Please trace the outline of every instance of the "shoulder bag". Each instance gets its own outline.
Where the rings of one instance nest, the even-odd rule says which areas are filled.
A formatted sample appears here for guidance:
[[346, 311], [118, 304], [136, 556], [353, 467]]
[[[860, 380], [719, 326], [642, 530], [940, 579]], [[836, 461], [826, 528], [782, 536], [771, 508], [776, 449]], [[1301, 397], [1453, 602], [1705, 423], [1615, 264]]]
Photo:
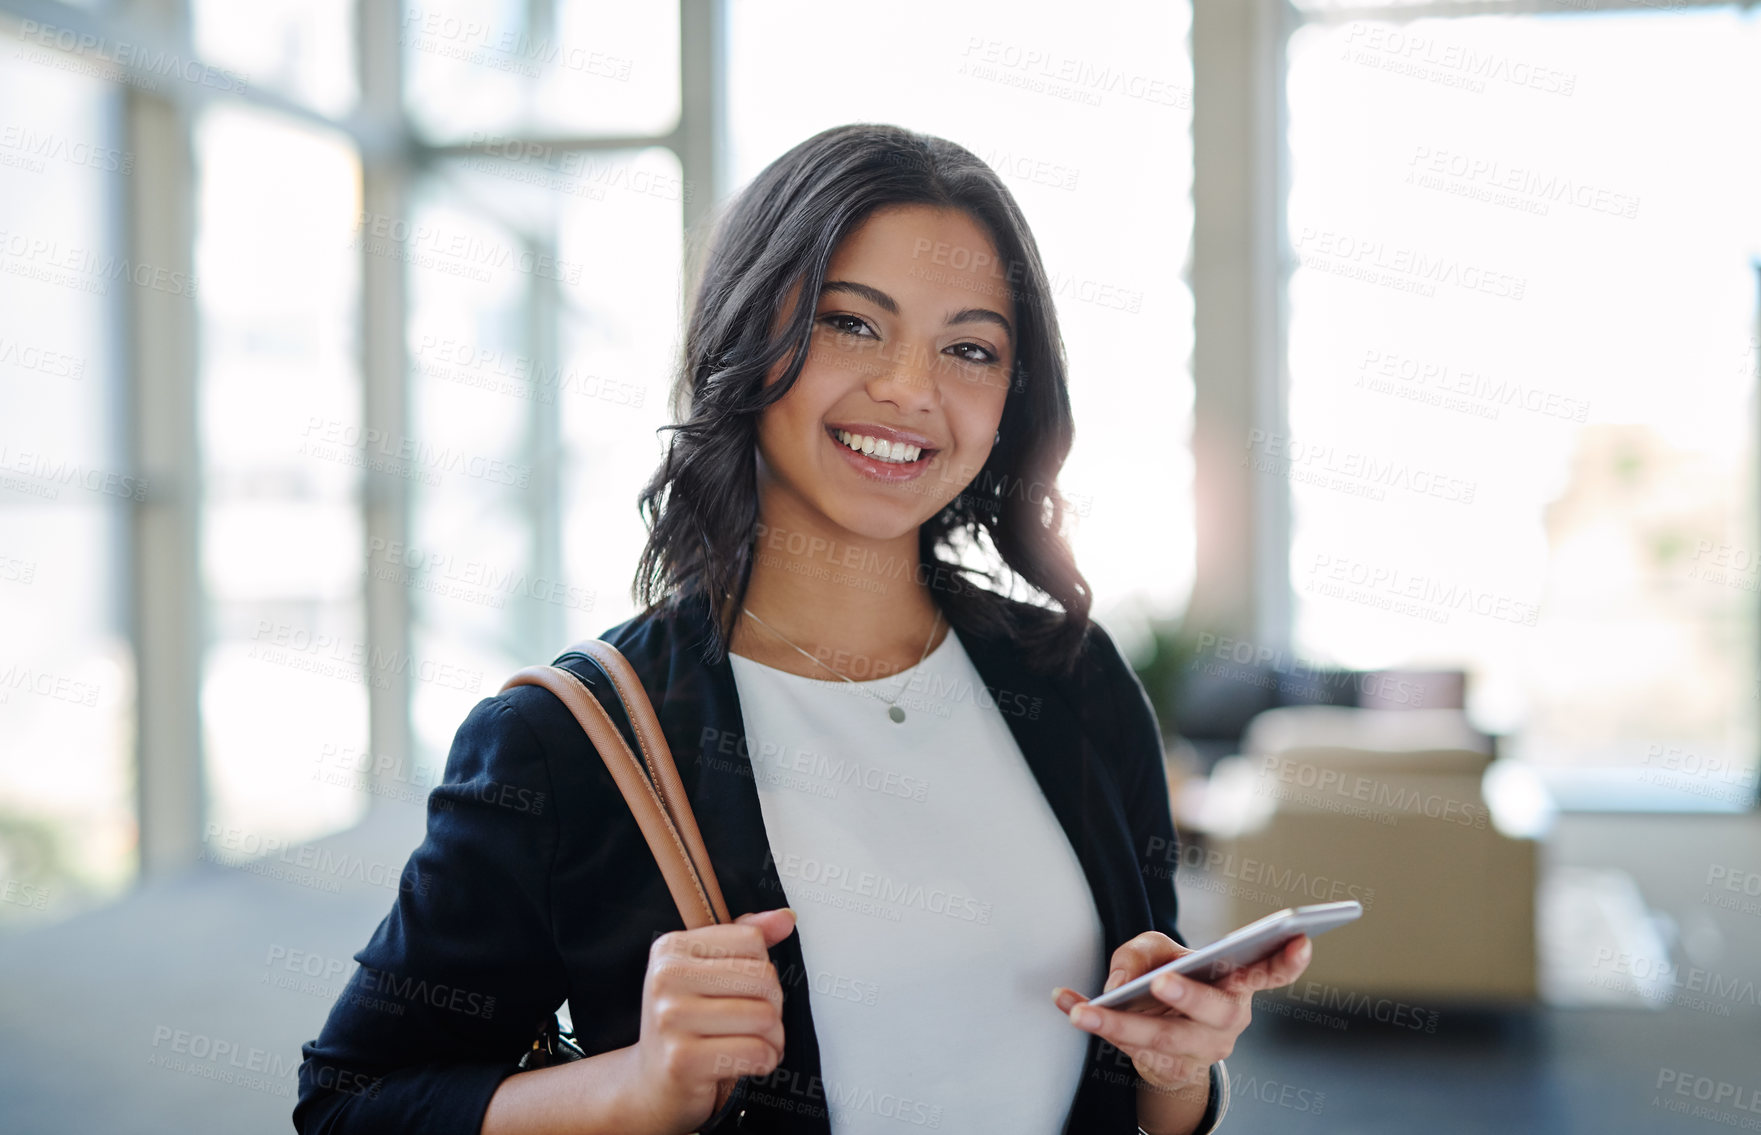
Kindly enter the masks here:
[[[732, 921], [653, 707], [631, 665], [615, 647], [598, 638], [574, 645], [568, 652], [587, 656], [605, 673], [622, 704], [641, 753], [633, 752], [596, 696], [577, 675], [560, 666], [533, 666], [520, 670], [502, 686], [500, 693], [521, 685], [539, 685], [553, 692], [570, 710], [605, 763], [629, 807], [659, 867], [687, 929]], [[572, 1033], [563, 1031], [553, 1013], [518, 1064], [521, 1070], [545, 1067], [586, 1057]], [[737, 1077], [720, 1081], [713, 1114], [719, 1113], [737, 1086]]]

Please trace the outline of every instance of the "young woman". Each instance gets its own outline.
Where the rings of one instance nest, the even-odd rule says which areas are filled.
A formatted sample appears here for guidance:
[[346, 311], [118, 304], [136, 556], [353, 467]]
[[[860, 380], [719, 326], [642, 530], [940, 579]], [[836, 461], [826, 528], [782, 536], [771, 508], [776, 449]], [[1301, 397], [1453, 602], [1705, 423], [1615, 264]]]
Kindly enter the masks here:
[[[1227, 1098], [1223, 1060], [1249, 1021], [1251, 991], [1294, 981], [1309, 960], [1306, 940], [1216, 986], [1165, 978], [1156, 1013], [1086, 1009], [1080, 990], [1109, 989], [1183, 953], [1168, 862], [1174, 839], [1158, 724], [1136, 676], [1089, 613], [1090, 593], [1061, 534], [1065, 510], [1054, 481], [1073, 438], [1060, 336], [1037, 248], [1015, 201], [992, 170], [958, 145], [892, 127], [858, 124], [822, 132], [779, 158], [728, 206], [703, 267], [688, 328], [667, 455], [641, 497], [651, 533], [635, 586], [644, 613], [608, 631], [653, 700], [735, 923], [686, 931], [632, 817], [574, 719], [548, 690], [524, 686], [478, 703], [459, 730], [398, 898], [302, 1065], [295, 1125], [305, 1132], [814, 1132], [1180, 1133], [1211, 1130]], [[537, 1027], [566, 1000], [587, 1059], [515, 1074]], [[561, 656], [626, 728], [604, 676], [579, 653]], [[1049, 604], [1003, 597], [1018, 585]], [[718, 1082], [739, 1082], [718, 1109]]]

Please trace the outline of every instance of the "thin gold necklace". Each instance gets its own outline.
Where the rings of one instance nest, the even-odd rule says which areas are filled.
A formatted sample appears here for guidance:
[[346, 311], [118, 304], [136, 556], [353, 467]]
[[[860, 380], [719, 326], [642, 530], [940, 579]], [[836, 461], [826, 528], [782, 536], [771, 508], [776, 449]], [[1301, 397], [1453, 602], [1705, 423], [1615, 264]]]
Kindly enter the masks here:
[[[881, 701], [888, 706], [888, 716], [894, 723], [902, 723], [905, 719], [905, 710], [896, 704], [906, 687], [901, 686], [898, 694], [890, 701], [826, 665], [742, 605], [742, 611], [816, 665], [860, 690]], [[937, 607], [930, 632], [918, 661], [915, 665], [921, 665], [929, 650], [940, 621], [940, 611]]]

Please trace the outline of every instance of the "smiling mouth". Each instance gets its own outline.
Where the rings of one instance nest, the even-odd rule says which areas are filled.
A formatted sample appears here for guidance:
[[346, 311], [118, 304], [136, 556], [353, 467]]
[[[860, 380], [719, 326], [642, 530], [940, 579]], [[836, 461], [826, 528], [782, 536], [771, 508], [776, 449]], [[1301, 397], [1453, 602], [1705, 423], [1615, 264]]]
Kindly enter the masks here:
[[827, 433], [845, 448], [879, 462], [898, 465], [910, 465], [927, 461], [939, 451], [933, 448], [917, 446], [828, 427]]

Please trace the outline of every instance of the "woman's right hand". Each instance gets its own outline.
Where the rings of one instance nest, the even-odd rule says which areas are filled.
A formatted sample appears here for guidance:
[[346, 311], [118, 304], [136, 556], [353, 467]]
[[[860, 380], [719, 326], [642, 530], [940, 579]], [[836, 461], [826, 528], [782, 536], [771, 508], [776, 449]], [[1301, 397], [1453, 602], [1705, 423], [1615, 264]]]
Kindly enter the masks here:
[[640, 1035], [633, 1057], [636, 1073], [631, 1097], [648, 1103], [654, 1122], [645, 1129], [683, 1133], [695, 1131], [714, 1113], [719, 1081], [733, 1077], [769, 1074], [781, 1061], [784, 1048], [781, 986], [767, 951], [793, 932], [794, 911], [781, 908], [740, 916], [731, 923], [663, 934], [652, 943], [643, 989]]

